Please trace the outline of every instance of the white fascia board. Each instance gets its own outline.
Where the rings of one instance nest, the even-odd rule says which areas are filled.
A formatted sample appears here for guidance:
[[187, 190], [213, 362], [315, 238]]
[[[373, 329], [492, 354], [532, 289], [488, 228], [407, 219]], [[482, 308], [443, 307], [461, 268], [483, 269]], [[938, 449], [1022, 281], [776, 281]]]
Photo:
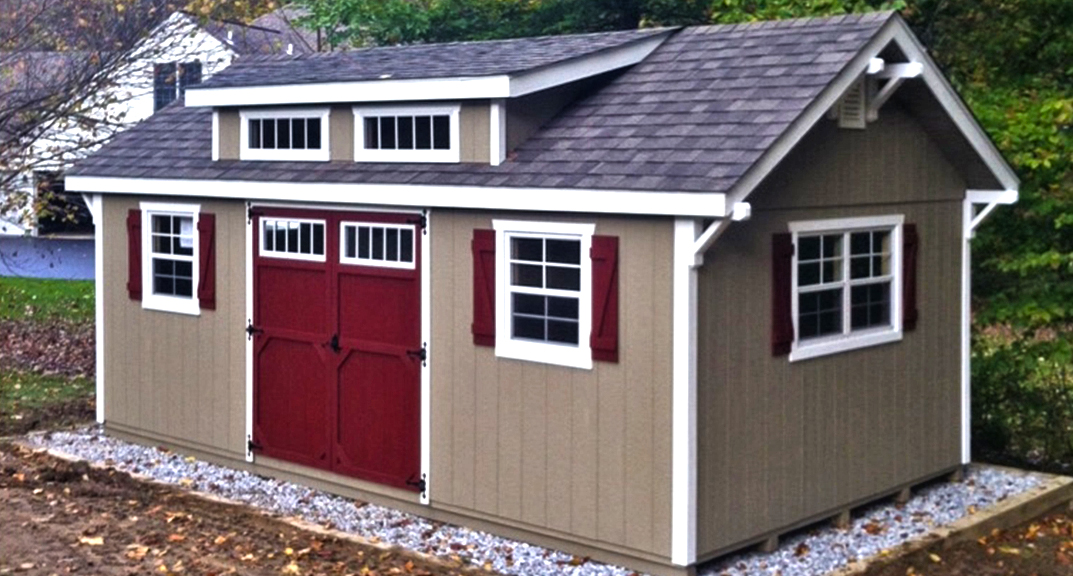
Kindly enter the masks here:
[[608, 49], [559, 64], [548, 66], [510, 78], [510, 97], [516, 97], [537, 92], [636, 64], [642, 61], [665, 41], [675, 30], [669, 29], [664, 33], [660, 34], [616, 48]]
[[1019, 198], [1019, 194], [1018, 190], [993, 191], [981, 190], [966, 190], [966, 197], [971, 203], [1002, 204], [1009, 205], [1017, 202]]
[[[745, 200], [760, 183], [772, 172], [861, 75], [876, 67], [873, 62], [887, 45], [894, 41], [911, 62], [923, 66], [919, 77], [924, 81], [967, 140], [1005, 189], [1018, 190], [1019, 179], [924, 48], [900, 16], [893, 16], [846, 66], [842, 72], [789, 127], [727, 194], [730, 205]], [[894, 66], [886, 63], [883, 68]]]
[[400, 207], [445, 208], [676, 216], [719, 218], [726, 216], [726, 195], [719, 193], [573, 189], [409, 185], [401, 184], [361, 184], [211, 180], [152, 179], [68, 176], [65, 183], [68, 191], [92, 193], [206, 198], [234, 198], [259, 201], [299, 201], [356, 205], [384, 205], [386, 199], [390, 199], [390, 205]]
[[464, 77], [429, 79], [376, 80], [353, 82], [337, 82], [279, 85], [208, 88], [187, 88], [185, 106], [199, 107], [210, 106], [248, 106], [321, 104], [335, 102], [393, 102], [439, 100], [461, 100], [491, 98], [503, 98], [509, 96], [510, 78], [505, 75], [481, 77]]

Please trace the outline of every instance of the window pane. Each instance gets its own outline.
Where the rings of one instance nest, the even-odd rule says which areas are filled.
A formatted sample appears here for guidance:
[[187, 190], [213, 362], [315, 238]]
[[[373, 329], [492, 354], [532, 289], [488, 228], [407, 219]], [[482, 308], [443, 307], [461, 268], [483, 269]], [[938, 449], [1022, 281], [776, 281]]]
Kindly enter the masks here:
[[192, 289], [193, 285], [192, 280], [188, 279], [177, 278], [175, 281], [175, 295], [177, 296], [192, 297], [193, 293]]
[[890, 326], [890, 283], [881, 283], [853, 287], [851, 291], [851, 328], [855, 329], [879, 326]]
[[311, 223], [301, 223], [300, 242], [300, 252], [303, 254], [312, 254], [312, 227]]
[[286, 249], [287, 253], [297, 253], [299, 245], [299, 223], [295, 222], [288, 222]]
[[153, 253], [160, 254], [171, 254], [172, 245], [171, 240], [173, 237], [169, 235], [158, 235], [154, 234], [152, 237], [152, 245], [151, 249]]
[[344, 256], [347, 258], [355, 258], [357, 249], [356, 248], [357, 241], [356, 228], [351, 226], [344, 227], [345, 233], [345, 241]]
[[851, 234], [850, 248], [853, 255], [860, 255], [869, 254], [871, 247], [871, 232], [858, 232]]
[[890, 267], [890, 256], [873, 256], [873, 276], [883, 276], [891, 274]]
[[512, 336], [516, 338], [532, 339], [537, 340], [545, 340], [545, 320], [542, 318], [536, 318], [514, 315], [512, 318]]
[[838, 334], [842, 332], [842, 317], [841, 310], [836, 311], [826, 312], [819, 313], [819, 335]]
[[398, 262], [398, 229], [392, 228], [386, 229], [386, 261]]
[[286, 236], [287, 232], [286, 223], [277, 220], [275, 230], [276, 236], [274, 244], [275, 244], [275, 251], [280, 252], [286, 252]]
[[578, 336], [579, 326], [577, 322], [573, 321], [548, 320], [547, 327], [548, 341], [572, 344], [577, 344], [579, 340]]
[[178, 277], [190, 279], [192, 278], [192, 262], [188, 261], [175, 261], [174, 264], [175, 275]]
[[579, 318], [579, 300], [575, 298], [548, 297], [547, 308], [547, 316], [556, 318], [577, 320]]
[[380, 145], [381, 149], [387, 149], [391, 150], [396, 148], [396, 133], [395, 126], [396, 118], [392, 116], [388, 117], [380, 117]]
[[431, 117], [427, 116], [419, 116], [415, 118], [415, 148], [421, 150], [426, 150], [431, 149], [432, 137], [432, 130]]
[[799, 337], [803, 339], [833, 334], [838, 334], [842, 332], [842, 288], [809, 293], [800, 294], [798, 298], [798, 327]]
[[433, 148], [439, 150], [445, 150], [450, 149], [450, 120], [449, 116], [444, 115], [442, 116], [434, 116], [432, 121], [433, 125]]
[[154, 215], [152, 217], [152, 231], [156, 233], [171, 233], [171, 220], [170, 216]]
[[249, 141], [247, 146], [251, 149], [259, 149], [262, 147], [261, 134], [261, 121], [258, 119], [250, 119], [248, 125], [249, 129], [248, 134]]
[[376, 227], [372, 229], [372, 259], [377, 260], [384, 260], [384, 229], [382, 228]]
[[270, 251], [274, 250], [274, 221], [265, 221], [264, 226], [264, 244], [263, 249]]
[[567, 268], [552, 266], [547, 267], [547, 288], [570, 290], [580, 290], [580, 268]]
[[520, 314], [542, 316], [546, 316], [545, 307], [546, 298], [542, 296], [528, 294], [512, 293], [513, 309], [513, 313]]
[[817, 261], [812, 263], [800, 264], [798, 268], [798, 286], [807, 286], [817, 284], [820, 282], [820, 265]]
[[314, 119], [307, 119], [306, 132], [306, 145], [307, 149], [321, 149], [321, 119], [316, 118]]
[[802, 237], [798, 239], [799, 260], [815, 260], [819, 258], [820, 252], [820, 237]]
[[573, 264], [580, 264], [580, 249], [581, 245], [580, 241], [572, 240], [554, 240], [550, 239], [546, 241], [547, 257], [547, 261], [551, 262]]
[[277, 149], [290, 149], [291, 147], [290, 129], [291, 123], [290, 119], [279, 119], [276, 121], [277, 127]]
[[173, 276], [175, 273], [174, 267], [175, 261], [167, 259], [161, 259], [155, 258], [153, 261], [154, 275], [160, 275]]
[[371, 251], [370, 246], [370, 239], [371, 229], [368, 227], [359, 227], [358, 232], [359, 243], [358, 252], [358, 258], [368, 259]]
[[398, 148], [403, 149], [410, 150], [414, 148], [414, 124], [412, 116], [400, 116], [398, 119]]
[[293, 119], [291, 122], [291, 144], [293, 149], [305, 149], [306, 147], [305, 137], [306, 127], [306, 119]]
[[822, 283], [832, 282], [839, 281], [842, 279], [842, 260], [839, 258], [832, 260], [826, 260], [822, 262]]
[[523, 286], [539, 288], [543, 288], [543, 267], [538, 265], [512, 264], [511, 284], [517, 286]]
[[364, 145], [365, 149], [379, 149], [379, 122], [377, 117], [369, 117], [364, 119]]
[[274, 149], [276, 140], [275, 135], [275, 122], [271, 120], [265, 120], [262, 124], [262, 132], [263, 134], [262, 147], [266, 149]]
[[542, 239], [522, 238], [513, 238], [512, 245], [511, 258], [517, 260], [524, 260], [541, 262], [544, 260], [543, 255], [543, 250], [544, 242]]
[[401, 232], [401, 250], [400, 261], [409, 263], [414, 261], [413, 254], [413, 230], [406, 229]]
[[873, 232], [873, 253], [890, 253], [890, 232]]
[[850, 268], [851, 275], [849, 276], [854, 279], [871, 277], [871, 258], [866, 256], [862, 257], [855, 257], [851, 259]]
[[324, 224], [318, 224], [320, 223], [314, 225], [313, 230], [313, 253], [317, 255], [324, 255]]
[[174, 282], [174, 278], [170, 276], [154, 276], [153, 289], [155, 294], [173, 295], [175, 291]]
[[843, 237], [840, 233], [837, 235], [827, 235], [822, 237], [822, 254], [824, 258], [837, 257], [841, 256], [842, 252], [841, 244]]

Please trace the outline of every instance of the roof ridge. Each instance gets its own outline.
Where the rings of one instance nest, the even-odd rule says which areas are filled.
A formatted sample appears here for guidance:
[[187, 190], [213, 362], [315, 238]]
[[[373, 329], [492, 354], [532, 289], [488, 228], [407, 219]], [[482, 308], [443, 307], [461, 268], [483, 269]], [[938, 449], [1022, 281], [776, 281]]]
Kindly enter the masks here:
[[686, 27], [684, 32], [693, 33], [701, 31], [706, 33], [715, 32], [793, 28], [798, 28], [833, 25], [849, 25], [885, 21], [898, 14], [895, 10], [878, 10], [876, 11], [841, 14], [829, 16], [822, 16], [802, 17], [773, 20], [762, 20], [750, 22], [699, 25]]

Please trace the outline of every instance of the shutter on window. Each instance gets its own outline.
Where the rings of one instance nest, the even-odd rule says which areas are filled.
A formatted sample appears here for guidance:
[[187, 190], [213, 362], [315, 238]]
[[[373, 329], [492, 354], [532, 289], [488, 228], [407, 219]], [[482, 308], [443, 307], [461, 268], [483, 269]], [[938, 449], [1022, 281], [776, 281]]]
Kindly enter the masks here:
[[903, 273], [902, 302], [903, 314], [902, 325], [904, 331], [910, 331], [916, 328], [918, 316], [916, 292], [918, 247], [919, 241], [916, 224], [905, 224], [903, 228]]
[[141, 219], [141, 212], [137, 209], [130, 209], [128, 213], [127, 221], [128, 243], [128, 279], [127, 286], [130, 299], [140, 301], [142, 297], [142, 263], [141, 254], [142, 248]]
[[609, 362], [618, 362], [618, 250], [619, 238], [611, 236], [593, 236], [591, 248], [592, 272], [592, 331], [590, 339], [593, 360]]
[[772, 241], [772, 280], [771, 309], [772, 317], [771, 340], [772, 355], [776, 356], [785, 355], [790, 353], [794, 336], [792, 312], [792, 270], [794, 249], [792, 235], [788, 233], [773, 234]]
[[197, 295], [201, 309], [215, 310], [215, 216], [211, 213], [201, 213], [198, 218], [199, 252], [199, 283], [197, 289]]
[[482, 346], [495, 346], [495, 316], [496, 248], [496, 235], [495, 230], [475, 229], [472, 242], [473, 268], [473, 322], [471, 327], [475, 344]]

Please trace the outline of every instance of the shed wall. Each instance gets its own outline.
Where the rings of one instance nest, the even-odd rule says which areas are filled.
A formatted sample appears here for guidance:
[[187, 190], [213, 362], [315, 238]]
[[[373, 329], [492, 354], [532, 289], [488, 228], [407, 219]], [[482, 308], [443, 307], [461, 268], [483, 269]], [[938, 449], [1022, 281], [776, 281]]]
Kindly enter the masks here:
[[138, 208], [138, 197], [105, 195], [103, 232], [105, 321], [104, 327], [106, 388], [105, 414], [108, 425], [118, 425], [129, 432], [162, 439], [171, 438], [212, 454], [241, 457], [245, 451], [245, 333], [245, 210], [242, 202], [181, 199], [152, 199], [161, 202], [200, 203], [202, 212], [216, 213], [216, 310], [203, 310], [196, 316], [142, 309], [141, 302], [129, 299], [126, 288], [128, 269], [126, 220], [128, 209]]
[[[708, 253], [699, 277], [698, 438], [698, 558], [710, 557], [761, 536], [878, 496], [902, 485], [947, 471], [960, 463], [960, 339], [961, 203], [965, 182], [913, 118], [890, 105], [866, 131], [839, 130], [834, 122], [823, 121], [750, 199], [755, 209], [751, 221], [732, 225]], [[902, 213], [919, 228], [918, 298], [919, 324], [900, 342], [792, 363], [785, 356], [773, 357], [770, 351], [771, 236], [786, 231], [790, 221]]]
[[492, 228], [492, 214], [435, 210], [431, 222], [433, 307], [432, 390], [432, 468], [431, 495], [434, 507], [461, 511], [494, 521], [643, 557], [668, 559], [670, 547], [671, 405], [671, 296], [672, 224], [669, 219], [583, 218], [542, 215], [500, 215], [509, 219], [596, 222], [596, 233], [620, 237], [620, 364], [597, 362], [591, 371], [495, 358], [493, 348], [474, 346], [471, 333], [473, 289], [471, 246], [474, 228]]

